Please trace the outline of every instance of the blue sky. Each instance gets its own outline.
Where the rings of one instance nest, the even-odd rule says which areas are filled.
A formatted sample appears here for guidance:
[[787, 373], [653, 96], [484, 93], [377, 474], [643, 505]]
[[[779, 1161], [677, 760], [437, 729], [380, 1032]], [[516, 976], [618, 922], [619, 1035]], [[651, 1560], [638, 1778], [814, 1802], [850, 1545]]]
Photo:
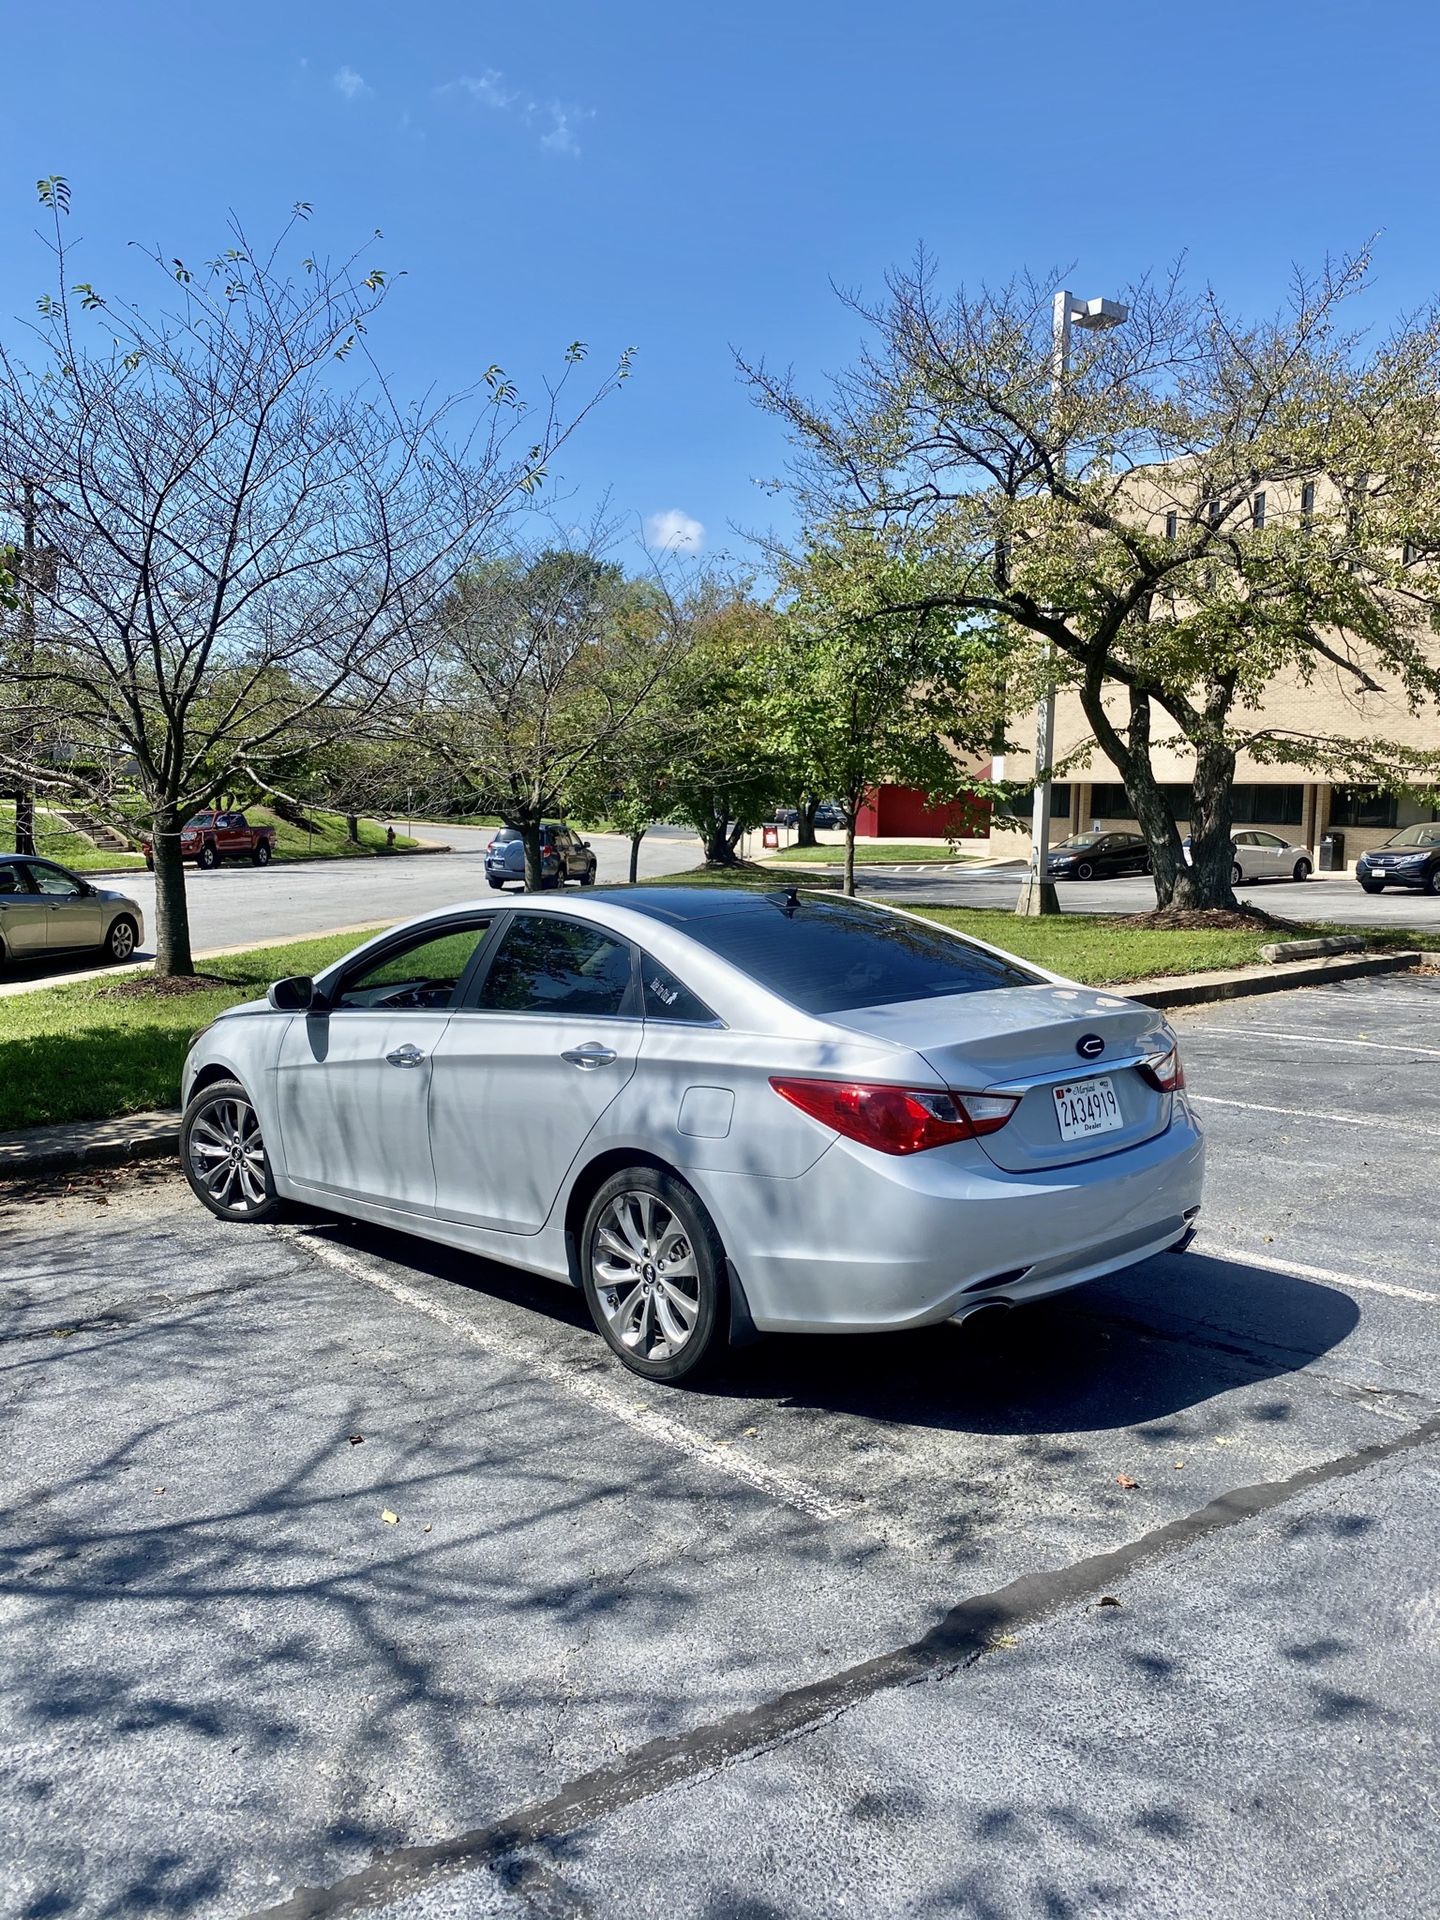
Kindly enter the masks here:
[[702, 526], [705, 551], [745, 552], [737, 527], [767, 528], [778, 510], [754, 485], [783, 459], [775, 426], [753, 410], [733, 371], [732, 347], [817, 375], [852, 356], [859, 336], [828, 283], [870, 290], [923, 239], [951, 278], [1002, 278], [1019, 266], [1065, 267], [1077, 293], [1101, 292], [1185, 251], [1193, 274], [1242, 305], [1273, 306], [1291, 260], [1312, 263], [1383, 228], [1374, 318], [1413, 304], [1440, 287], [1434, 82], [1440, 15], [1418, 0], [1252, 0], [1197, 9], [1124, 0], [721, 0], [671, 9], [606, 0], [249, 1], [240, 7], [199, 0], [58, 3], [9, 12], [0, 136], [0, 326], [45, 286], [32, 185], [39, 174], [67, 174], [88, 277], [115, 289], [137, 270], [122, 241], [153, 238], [182, 258], [211, 251], [230, 207], [262, 233], [297, 199], [313, 201], [315, 240], [335, 250], [381, 226], [376, 261], [409, 274], [373, 344], [403, 390], [464, 385], [495, 360], [530, 386], [580, 337], [601, 361], [633, 345], [637, 372], [565, 456], [572, 518], [606, 491], [627, 530], [669, 511]]

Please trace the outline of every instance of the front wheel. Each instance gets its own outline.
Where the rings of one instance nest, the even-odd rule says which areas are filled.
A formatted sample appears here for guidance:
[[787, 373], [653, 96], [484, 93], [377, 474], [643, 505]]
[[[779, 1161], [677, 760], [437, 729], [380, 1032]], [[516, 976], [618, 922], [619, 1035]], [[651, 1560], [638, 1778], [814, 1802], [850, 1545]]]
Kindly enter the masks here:
[[132, 958], [137, 944], [138, 930], [135, 923], [129, 916], [121, 915], [111, 924], [104, 943], [104, 950], [107, 960], [117, 964], [123, 964]]
[[1082, 861], [1075, 869], [1077, 880], [1087, 881], [1095, 877], [1095, 869], [1091, 863]]
[[212, 870], [219, 865], [219, 855], [217, 850], [213, 845], [205, 844], [200, 850], [197, 857], [197, 865], [204, 870]]
[[488, 886], [493, 890], [503, 891], [504, 885], [503, 880], [492, 878], [488, 878]]
[[191, 1190], [206, 1208], [221, 1219], [257, 1223], [275, 1217], [283, 1205], [275, 1193], [258, 1116], [242, 1083], [229, 1078], [211, 1082], [196, 1094], [185, 1109], [180, 1128], [180, 1160]]
[[1303, 883], [1308, 880], [1312, 871], [1311, 863], [1307, 860], [1301, 859], [1295, 865], [1293, 873], [1293, 880]]
[[1436, 866], [1428, 875], [1425, 885], [1425, 892], [1433, 896], [1440, 895], [1440, 866]]
[[1367, 894], [1381, 894], [1384, 890], [1384, 883], [1367, 880], [1362, 880], [1360, 884]]
[[597, 863], [592, 863], [581, 879], [581, 885], [587, 887], [592, 886], [596, 883], [597, 873]]
[[695, 1192], [676, 1177], [646, 1165], [620, 1171], [600, 1188], [589, 1206], [581, 1239], [583, 1286], [593, 1319], [602, 1336], [627, 1367], [646, 1378], [671, 1383], [692, 1378], [724, 1352], [728, 1338], [728, 1288], [722, 1244]]
[[252, 852], [252, 863], [257, 867], [264, 867], [268, 865], [272, 856], [269, 842], [261, 841], [256, 844]]

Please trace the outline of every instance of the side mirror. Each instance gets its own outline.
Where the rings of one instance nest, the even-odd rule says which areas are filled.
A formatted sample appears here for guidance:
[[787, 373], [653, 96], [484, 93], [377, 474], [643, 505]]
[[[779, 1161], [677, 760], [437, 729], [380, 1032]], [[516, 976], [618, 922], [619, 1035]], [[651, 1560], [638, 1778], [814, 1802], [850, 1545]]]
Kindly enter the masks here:
[[270, 987], [267, 997], [270, 1006], [277, 1011], [299, 1011], [306, 1010], [323, 1003], [318, 1000], [313, 979], [307, 976], [295, 976], [282, 979]]

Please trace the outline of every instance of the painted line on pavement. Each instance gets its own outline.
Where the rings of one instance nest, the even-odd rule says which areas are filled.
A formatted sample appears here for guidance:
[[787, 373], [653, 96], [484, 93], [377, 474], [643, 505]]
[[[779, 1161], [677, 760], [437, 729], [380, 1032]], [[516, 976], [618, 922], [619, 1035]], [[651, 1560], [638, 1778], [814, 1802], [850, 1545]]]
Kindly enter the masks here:
[[1403, 1042], [1376, 1042], [1366, 1039], [1344, 1038], [1309, 1029], [1285, 1030], [1264, 1029], [1246, 1026], [1227, 1027], [1206, 1025], [1203, 1030], [1207, 1033], [1221, 1033], [1250, 1038], [1267, 1038], [1342, 1047], [1421, 1054], [1440, 1059], [1440, 1049]]
[[771, 1467], [736, 1448], [710, 1439], [666, 1414], [631, 1402], [604, 1373], [580, 1373], [543, 1348], [507, 1335], [503, 1343], [493, 1340], [465, 1314], [372, 1266], [308, 1228], [279, 1227], [274, 1234], [305, 1249], [326, 1264], [384, 1292], [501, 1359], [519, 1358], [528, 1371], [537, 1373], [601, 1413], [779, 1501], [810, 1518], [827, 1522], [857, 1512], [851, 1504], [832, 1501], [805, 1483]]
[[1422, 1290], [1257, 1253], [1234, 1244], [1219, 1241], [1202, 1234], [1194, 1244], [1200, 1252], [1249, 1264], [1269, 1271], [1335, 1285], [1343, 1288], [1367, 1291], [1429, 1305], [1440, 1306], [1440, 1293]]
[[1214, 1105], [1258, 1113], [1310, 1119], [1364, 1128], [1370, 1130], [1378, 1128], [1427, 1137], [1440, 1138], [1440, 1128], [1418, 1127], [1407, 1122], [1366, 1116], [1258, 1103], [1216, 1096], [1194, 1094], [1186, 1090], [1191, 1103]]

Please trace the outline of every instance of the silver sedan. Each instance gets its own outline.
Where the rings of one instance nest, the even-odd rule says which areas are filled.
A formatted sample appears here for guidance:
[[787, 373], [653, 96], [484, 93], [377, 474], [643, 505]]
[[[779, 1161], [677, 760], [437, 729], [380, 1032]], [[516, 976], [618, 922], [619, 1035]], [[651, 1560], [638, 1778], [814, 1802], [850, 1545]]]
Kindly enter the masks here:
[[107, 959], [118, 963], [130, 960], [144, 939], [144, 918], [137, 901], [121, 892], [103, 889], [53, 862], [36, 857], [0, 854], [0, 963], [31, 961], [62, 952], [96, 950]]
[[678, 1381], [754, 1330], [860, 1332], [923, 1326], [1047, 1295], [1188, 1243], [1200, 1202], [1204, 1144], [1186, 1099], [1174, 1035], [1153, 1009], [1077, 985], [910, 915], [827, 895], [639, 886], [562, 899], [528, 897], [431, 914], [374, 939], [319, 977], [279, 981], [264, 1000], [226, 1012], [194, 1042], [183, 1072], [182, 1166], [198, 1199], [223, 1219], [264, 1222], [291, 1199], [464, 1248], [582, 1287], [599, 1330], [626, 1365], [649, 1378]]

